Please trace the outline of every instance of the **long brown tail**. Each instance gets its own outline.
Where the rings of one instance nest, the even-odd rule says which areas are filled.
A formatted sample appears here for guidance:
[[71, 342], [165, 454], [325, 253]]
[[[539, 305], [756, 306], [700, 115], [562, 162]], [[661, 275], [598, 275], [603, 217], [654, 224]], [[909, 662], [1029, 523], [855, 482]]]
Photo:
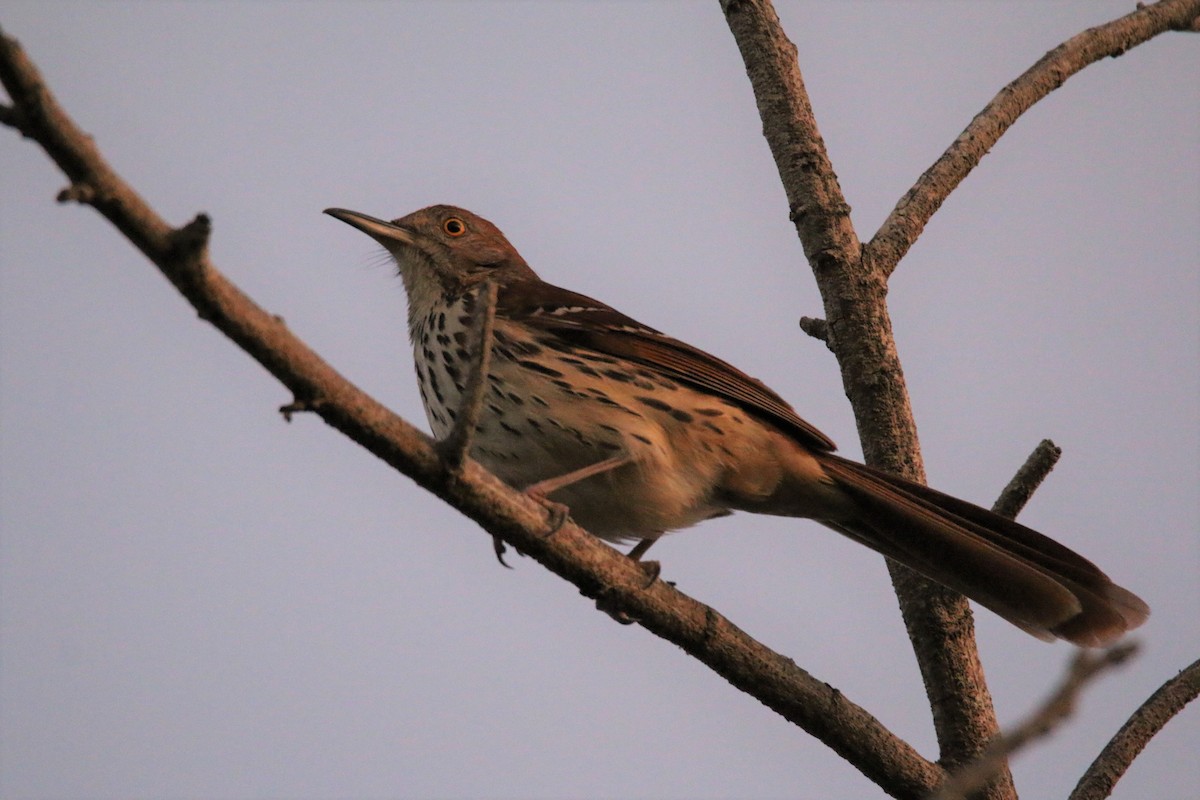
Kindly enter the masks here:
[[1150, 609], [1139, 597], [1112, 582], [1098, 567], [1072, 550], [1031, 529], [979, 507], [921, 485], [828, 453], [818, 456], [825, 471], [862, 511], [853, 521], [825, 522], [840, 532], [987, 607], [1015, 625], [1046, 641], [1059, 637], [1081, 646], [1104, 646], [1145, 621]]

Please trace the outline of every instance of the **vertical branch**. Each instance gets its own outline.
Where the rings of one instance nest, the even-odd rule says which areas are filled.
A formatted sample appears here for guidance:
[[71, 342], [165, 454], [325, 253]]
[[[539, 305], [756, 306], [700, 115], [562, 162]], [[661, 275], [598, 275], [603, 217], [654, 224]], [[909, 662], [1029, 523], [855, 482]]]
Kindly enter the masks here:
[[[787, 194], [790, 213], [823, 299], [826, 316], [825, 336], [838, 361], [867, 462], [919, 481], [924, 477], [916, 430], [886, 305], [886, 273], [865, 261], [842, 193], [818, 129], [797, 62], [796, 48], [783, 32], [770, 0], [722, 0], [722, 8], [744, 61], [757, 102], [763, 128]], [[967, 601], [955, 592], [936, 586], [908, 569], [888, 563], [931, 706], [944, 764], [953, 765], [973, 759], [999, 731], [973, 637], [973, 626]], [[1012, 797], [1010, 779], [995, 786], [993, 797]]]

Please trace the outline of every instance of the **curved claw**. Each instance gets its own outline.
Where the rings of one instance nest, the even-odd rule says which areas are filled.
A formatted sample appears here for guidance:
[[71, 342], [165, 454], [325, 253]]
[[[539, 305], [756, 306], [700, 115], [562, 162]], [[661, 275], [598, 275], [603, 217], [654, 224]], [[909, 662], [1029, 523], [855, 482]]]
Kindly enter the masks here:
[[596, 600], [596, 607], [607, 614], [615, 621], [623, 625], [629, 625], [634, 624], [636, 620], [626, 612], [616, 607], [616, 604], [612, 602], [608, 595], [602, 594]]
[[507, 547], [502, 539], [498, 536], [493, 535], [493, 540], [494, 552], [500, 564], [506, 568], [512, 569], [514, 568], [505, 561], [504, 556], [507, 550]]
[[542, 538], [549, 538], [562, 529], [569, 519], [570, 510], [568, 506], [551, 500], [542, 492], [534, 488], [526, 489], [525, 494], [545, 508], [550, 516], [548, 530], [542, 534]]
[[648, 589], [659, 578], [661, 571], [661, 564], [657, 561], [637, 561], [637, 565], [647, 577], [647, 583], [641, 588]]

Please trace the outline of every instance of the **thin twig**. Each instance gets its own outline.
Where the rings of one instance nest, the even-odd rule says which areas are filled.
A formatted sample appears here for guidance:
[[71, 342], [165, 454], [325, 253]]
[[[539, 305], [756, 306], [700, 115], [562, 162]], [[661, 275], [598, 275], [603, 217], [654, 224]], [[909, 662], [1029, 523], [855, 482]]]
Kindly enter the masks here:
[[994, 740], [984, 750], [977, 759], [955, 770], [930, 798], [930, 800], [965, 800], [990, 782], [1006, 767], [1008, 758], [1033, 742], [1047, 736], [1071, 715], [1084, 688], [1107, 669], [1125, 662], [1137, 652], [1137, 645], [1129, 642], [1098, 653], [1081, 649], [1073, 658], [1063, 679], [1050, 696], [1022, 723]]
[[446, 437], [439, 441], [437, 447], [448, 468], [455, 473], [459, 472], [469, 453], [472, 440], [478, 425], [485, 395], [493, 344], [494, 325], [498, 288], [493, 282], [487, 281], [477, 289], [473, 323], [477, 356], [467, 377], [453, 427]]
[[[1038, 714], [1006, 737], [998, 736], [977, 757], [955, 770], [947, 781], [933, 796], [938, 800], [949, 800], [970, 795], [1002, 776], [1011, 781], [1007, 768], [1007, 757], [1029, 739], [1025, 732], [1041, 718], [1039, 714], [1053, 707], [1054, 698], [1061, 696], [1064, 688], [1072, 685], [1072, 681], [1091, 667], [1079, 659], [1087, 653], [1073, 661], [1064, 683]], [[1037, 445], [1000, 494], [992, 509], [995, 513], [1014, 519], [1057, 462], [1062, 450], [1046, 438]]]
[[1200, 660], [1197, 660], [1166, 682], [1137, 709], [1104, 748], [1086, 771], [1070, 795], [1068, 800], [1101, 800], [1110, 796], [1115, 785], [1152, 738], [1177, 714], [1200, 694]]
[[1080, 33], [1048, 52], [1024, 73], [1006, 86], [984, 107], [944, 153], [900, 200], [873, 238], [863, 248], [863, 256], [889, 275], [918, 238], [929, 220], [949, 195], [974, 168], [1022, 114], [1087, 66], [1104, 58], [1120, 56], [1133, 47], [1169, 30], [1187, 30], [1200, 15], [1200, 0], [1163, 0], [1157, 3], [1142, 6], [1128, 15]]
[[0, 104], [0, 124], [16, 129], [24, 134], [26, 130], [26, 126], [25, 121], [19, 110], [12, 106], [5, 104]]

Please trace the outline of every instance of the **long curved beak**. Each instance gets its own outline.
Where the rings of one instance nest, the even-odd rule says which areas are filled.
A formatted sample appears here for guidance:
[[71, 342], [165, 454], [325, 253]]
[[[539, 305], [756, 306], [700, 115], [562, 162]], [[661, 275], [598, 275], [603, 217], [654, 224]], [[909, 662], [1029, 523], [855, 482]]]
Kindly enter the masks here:
[[407, 229], [390, 222], [357, 212], [340, 208], [324, 209], [324, 213], [346, 223], [367, 234], [390, 250], [392, 246], [399, 244], [407, 246], [416, 246], [416, 239], [412, 232]]

